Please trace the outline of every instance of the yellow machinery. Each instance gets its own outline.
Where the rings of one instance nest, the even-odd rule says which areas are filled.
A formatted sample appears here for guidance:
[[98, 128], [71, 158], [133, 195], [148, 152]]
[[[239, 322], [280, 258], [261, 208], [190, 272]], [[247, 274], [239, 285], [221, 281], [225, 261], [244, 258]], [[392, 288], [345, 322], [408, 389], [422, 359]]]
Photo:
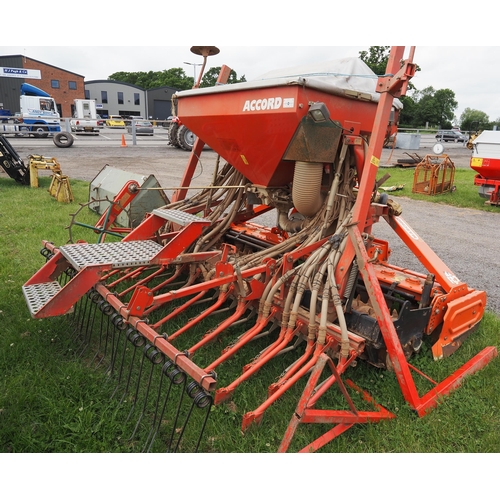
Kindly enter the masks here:
[[29, 155], [30, 186], [33, 188], [38, 188], [38, 170], [43, 169], [50, 169], [52, 172], [52, 178], [49, 190], [50, 195], [54, 197], [57, 201], [67, 203], [74, 201], [74, 197], [70, 185], [68, 176], [63, 175], [59, 164], [55, 158], [49, 158], [39, 155]]

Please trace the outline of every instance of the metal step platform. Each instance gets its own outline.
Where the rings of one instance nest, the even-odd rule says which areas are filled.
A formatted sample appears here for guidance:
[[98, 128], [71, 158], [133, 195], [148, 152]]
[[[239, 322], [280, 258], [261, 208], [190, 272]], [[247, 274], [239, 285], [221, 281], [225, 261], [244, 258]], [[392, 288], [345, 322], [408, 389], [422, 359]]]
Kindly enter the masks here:
[[61, 289], [59, 282], [55, 281], [29, 285], [24, 285], [22, 289], [30, 314], [34, 317]]
[[185, 226], [192, 222], [204, 223], [205, 224], [210, 224], [210, 220], [201, 218], [196, 216], [179, 210], [171, 209], [160, 209], [154, 209], [152, 213], [157, 216], [174, 223], [184, 227]]
[[110, 265], [114, 268], [119, 268], [136, 267], [149, 264], [153, 258], [163, 249], [163, 246], [150, 240], [119, 242], [92, 244], [76, 244], [66, 245], [59, 247], [60, 252], [73, 267], [78, 271], [89, 265]]

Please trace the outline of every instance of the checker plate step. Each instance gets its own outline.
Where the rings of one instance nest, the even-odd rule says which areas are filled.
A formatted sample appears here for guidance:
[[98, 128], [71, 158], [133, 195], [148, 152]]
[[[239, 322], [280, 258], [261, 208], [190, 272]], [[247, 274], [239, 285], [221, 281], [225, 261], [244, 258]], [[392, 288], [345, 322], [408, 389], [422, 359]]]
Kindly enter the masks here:
[[185, 226], [191, 222], [195, 222], [210, 223], [210, 221], [182, 211], [173, 209], [163, 209], [154, 209], [153, 214], [164, 219], [172, 222], [177, 224], [181, 226]]
[[22, 287], [23, 293], [31, 315], [34, 317], [61, 289], [61, 285], [56, 281], [48, 282], [30, 285], [25, 285]]
[[61, 246], [59, 249], [61, 253], [76, 270], [80, 270], [89, 265], [110, 265], [114, 268], [136, 267], [149, 264], [152, 259], [163, 249], [163, 246], [150, 240], [143, 240], [139, 241], [134, 241], [93, 244], [74, 244]]

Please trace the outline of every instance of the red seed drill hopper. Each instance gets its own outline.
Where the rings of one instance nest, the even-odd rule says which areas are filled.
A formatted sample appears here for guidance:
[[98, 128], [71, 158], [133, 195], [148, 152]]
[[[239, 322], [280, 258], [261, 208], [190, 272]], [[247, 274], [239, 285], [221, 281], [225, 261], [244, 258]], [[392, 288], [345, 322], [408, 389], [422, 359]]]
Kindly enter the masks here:
[[477, 172], [473, 183], [479, 187], [479, 195], [487, 199], [486, 203], [497, 206], [500, 206], [500, 131], [483, 131], [477, 138], [472, 141], [472, 147], [473, 151], [470, 163], [471, 168]]
[[[197, 431], [194, 449], [208, 450], [202, 436], [212, 404], [247, 405], [249, 387], [261, 389], [271, 373], [271, 382], [257, 407], [247, 408], [241, 424], [244, 431], [278, 406], [285, 430], [278, 452], [292, 450], [295, 434], [310, 429], [323, 429], [300, 451], [315, 451], [356, 424], [394, 418], [392, 413], [375, 402], [369, 392], [345, 377], [359, 360], [394, 373], [405, 400], [421, 417], [470, 374], [485, 366], [498, 352], [489, 346], [441, 382], [435, 382], [408, 361], [427, 342], [436, 361], [453, 353], [479, 324], [486, 308], [486, 293], [469, 288], [438, 257], [400, 216], [400, 206], [377, 193], [377, 173], [384, 140], [395, 133], [400, 101], [415, 70], [413, 47], [405, 59], [405, 47], [392, 47], [386, 74], [377, 78], [361, 60], [351, 58], [313, 67], [271, 73], [254, 82], [179, 92], [176, 97], [180, 120], [198, 137], [181, 183], [170, 204], [147, 215], [142, 223], [116, 242], [66, 244], [59, 247], [46, 242], [42, 251], [48, 262], [22, 287], [33, 318], [44, 318], [69, 313], [84, 352], [88, 345], [95, 345], [101, 359], [108, 359], [107, 370], [125, 402], [127, 391], [134, 390], [136, 423], [131, 438], [142, 436], [146, 452], [158, 440], [171, 450], [186, 449], [194, 418]], [[423, 264], [428, 273], [421, 274], [389, 263], [389, 243], [374, 237], [374, 225], [385, 220]], [[187, 190], [205, 144], [221, 155], [213, 171], [213, 184], [187, 196]], [[139, 189], [130, 181], [118, 196], [125, 205]], [[281, 406], [292, 398], [292, 410], [283, 417]], [[431, 384], [423, 393], [412, 375]], [[141, 369], [127, 368], [138, 357]], [[224, 80], [230, 70], [223, 66], [219, 80]], [[147, 390], [138, 392], [141, 378]], [[99, 323], [94, 311], [104, 313]]]

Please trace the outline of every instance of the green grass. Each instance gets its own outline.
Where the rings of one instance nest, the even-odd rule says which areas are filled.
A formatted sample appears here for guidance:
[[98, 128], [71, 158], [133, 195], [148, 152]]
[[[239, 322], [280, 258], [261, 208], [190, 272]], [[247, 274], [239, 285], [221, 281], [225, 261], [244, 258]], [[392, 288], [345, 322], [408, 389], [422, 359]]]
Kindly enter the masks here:
[[[388, 173], [390, 177], [382, 186], [382, 188], [388, 188], [394, 186], [404, 186], [403, 189], [389, 192], [390, 197], [407, 197], [412, 199], [453, 206], [464, 208], [469, 208], [493, 212], [500, 212], [500, 207], [492, 206], [485, 204], [486, 199], [478, 195], [478, 186], [474, 186], [474, 178], [477, 173], [470, 169], [464, 169], [456, 168], [454, 175], [454, 182], [455, 190], [446, 192], [442, 194], [429, 195], [420, 193], [413, 193], [412, 190], [414, 185], [415, 167], [402, 168], [398, 167], [392, 167], [388, 168], [380, 168], [378, 178]], [[418, 177], [419, 182], [424, 179], [422, 175]]]
[[[70, 316], [34, 321], [30, 316], [20, 288], [43, 264], [44, 260], [39, 253], [43, 239], [62, 245], [67, 242], [70, 217], [88, 198], [88, 183], [70, 181], [76, 201], [68, 205], [59, 203], [47, 193], [49, 179], [41, 177], [39, 190], [21, 186], [10, 179], [0, 179], [0, 312], [0, 451], [20, 453], [136, 452], [141, 450], [139, 443], [129, 439], [136, 419], [126, 419], [133, 410], [133, 398], [127, 397], [122, 405], [117, 405], [117, 398], [110, 399], [113, 388], [103, 369], [95, 367], [94, 351], [78, 354], [78, 341]], [[357, 425], [323, 448], [322, 452], [359, 453], [395, 453], [500, 452], [500, 367], [498, 358], [470, 378], [424, 418], [418, 418], [405, 402], [392, 372], [378, 370], [361, 362], [347, 373], [356, 384], [369, 391], [376, 400], [396, 415], [396, 419], [370, 425]], [[277, 373], [267, 366], [258, 375], [239, 387], [232, 403], [213, 407], [200, 449], [204, 452], [265, 453], [276, 451], [302, 391], [305, 379], [266, 412], [262, 424], [241, 433], [241, 416], [259, 405]], [[438, 363], [433, 362], [427, 344], [412, 363], [436, 380], [442, 380], [485, 346], [499, 346], [500, 319], [487, 312], [479, 330], [452, 356]], [[263, 338], [243, 351], [221, 369], [221, 384], [241, 373], [241, 363], [248, 362], [251, 351], [256, 352], [267, 344]], [[289, 451], [297, 451], [328, 430], [328, 425], [300, 425]], [[346, 406], [337, 391], [332, 389], [320, 402], [326, 409]], [[409, 170], [399, 169], [386, 185], [407, 182]], [[296, 359], [293, 352], [278, 358], [278, 373]], [[79, 220], [92, 224], [97, 218], [86, 209], [79, 213]], [[77, 237], [95, 242], [98, 236], [82, 227]], [[371, 409], [355, 394], [355, 402], [363, 409]], [[200, 312], [193, 308], [179, 324]], [[419, 389], [428, 390], [428, 384], [419, 380]], [[220, 352], [221, 345], [214, 343], [213, 352]], [[207, 330], [201, 327], [200, 336]]]

